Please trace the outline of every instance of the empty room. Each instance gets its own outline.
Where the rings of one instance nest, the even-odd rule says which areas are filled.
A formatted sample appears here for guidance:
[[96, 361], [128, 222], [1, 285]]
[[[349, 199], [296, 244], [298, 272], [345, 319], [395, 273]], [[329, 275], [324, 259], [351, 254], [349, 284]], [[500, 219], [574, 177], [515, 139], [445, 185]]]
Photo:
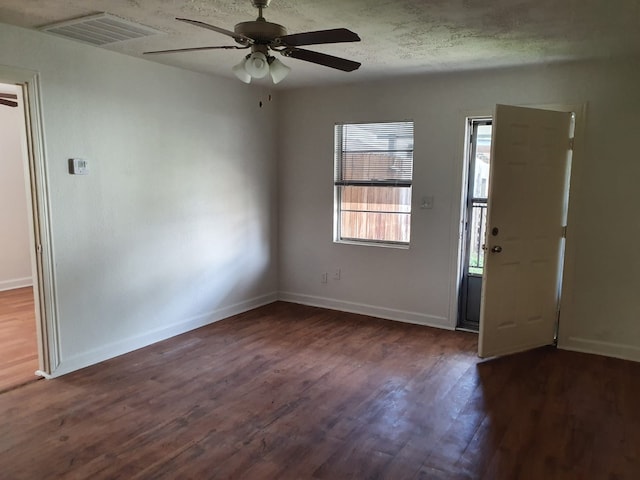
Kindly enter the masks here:
[[635, 132], [640, 110], [640, 2], [463, 1], [159, 0], [144, 1], [4, 0], [0, 3], [0, 418], [0, 477], [8, 479], [574, 479], [636, 479], [640, 477], [640, 284], [639, 222], [634, 208], [640, 175]]

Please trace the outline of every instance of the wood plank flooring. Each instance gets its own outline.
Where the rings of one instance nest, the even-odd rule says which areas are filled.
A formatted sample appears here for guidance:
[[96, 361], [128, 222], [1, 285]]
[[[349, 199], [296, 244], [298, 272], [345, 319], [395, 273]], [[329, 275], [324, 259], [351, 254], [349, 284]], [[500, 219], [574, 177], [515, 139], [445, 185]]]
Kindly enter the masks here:
[[33, 374], [38, 368], [38, 356], [33, 291], [32, 287], [0, 291], [0, 392], [10, 389], [28, 382], [39, 379]]
[[33, 383], [0, 395], [0, 477], [8, 479], [343, 479], [536, 479], [640, 479], [640, 364], [547, 348], [486, 362], [476, 358], [476, 336], [278, 302], [54, 380]]

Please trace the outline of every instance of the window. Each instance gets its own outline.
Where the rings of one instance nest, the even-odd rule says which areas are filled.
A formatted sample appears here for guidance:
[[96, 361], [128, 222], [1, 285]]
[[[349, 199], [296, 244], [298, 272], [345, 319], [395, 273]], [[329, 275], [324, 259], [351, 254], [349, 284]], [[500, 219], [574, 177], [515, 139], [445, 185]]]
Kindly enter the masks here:
[[410, 240], [411, 200], [413, 160], [413, 122], [394, 122], [388, 123], [339, 124], [335, 125], [335, 175], [334, 179], [335, 199], [335, 217], [334, 240], [338, 242], [360, 242], [372, 244], [408, 245]]

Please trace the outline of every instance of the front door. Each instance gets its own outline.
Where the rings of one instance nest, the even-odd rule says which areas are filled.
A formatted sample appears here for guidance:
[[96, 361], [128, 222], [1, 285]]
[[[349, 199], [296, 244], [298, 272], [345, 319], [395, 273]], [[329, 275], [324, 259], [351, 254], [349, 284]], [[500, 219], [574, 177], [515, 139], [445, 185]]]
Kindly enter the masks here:
[[513, 353], [553, 343], [555, 338], [562, 267], [565, 212], [568, 184], [572, 114], [568, 113], [509, 106], [497, 105], [494, 118], [492, 148], [492, 159], [486, 240], [485, 244], [486, 252], [480, 323], [479, 356], [486, 357]]

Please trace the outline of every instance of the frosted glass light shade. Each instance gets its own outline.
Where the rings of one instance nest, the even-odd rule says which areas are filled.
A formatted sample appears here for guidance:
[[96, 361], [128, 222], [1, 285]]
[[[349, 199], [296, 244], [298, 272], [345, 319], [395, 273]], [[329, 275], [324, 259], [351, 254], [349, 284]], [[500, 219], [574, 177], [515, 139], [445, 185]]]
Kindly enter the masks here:
[[269, 73], [269, 66], [266, 55], [260, 52], [255, 52], [250, 55], [250, 57], [245, 61], [244, 68], [249, 75], [254, 78], [262, 78]]
[[238, 79], [245, 83], [249, 84], [252, 78], [246, 70], [245, 66], [247, 59], [243, 59], [243, 60], [232, 68], [233, 73], [235, 74]]
[[272, 60], [269, 66], [269, 72], [274, 84], [278, 84], [280, 82], [288, 75], [291, 70], [291, 68], [287, 66], [277, 59], [272, 57]]

